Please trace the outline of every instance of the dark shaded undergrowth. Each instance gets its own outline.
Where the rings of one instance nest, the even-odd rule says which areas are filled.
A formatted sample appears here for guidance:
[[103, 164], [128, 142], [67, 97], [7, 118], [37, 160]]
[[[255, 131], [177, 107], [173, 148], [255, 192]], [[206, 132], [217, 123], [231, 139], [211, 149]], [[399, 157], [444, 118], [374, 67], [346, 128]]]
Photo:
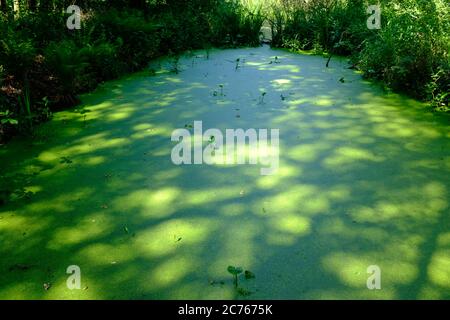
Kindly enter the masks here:
[[31, 8], [27, 1], [19, 1], [23, 6], [15, 15], [11, 12], [0, 13], [0, 88], [0, 141], [18, 132], [27, 133], [33, 132], [33, 127], [49, 118], [53, 111], [78, 104], [77, 94], [93, 90], [101, 82], [116, 78], [126, 73], [143, 69], [151, 59], [164, 55], [172, 56], [174, 63], [174, 72], [177, 68], [178, 54], [183, 51], [202, 48], [250, 46], [259, 44], [259, 33], [263, 20], [260, 9], [249, 9], [237, 1], [199, 0], [193, 1], [146, 1], [112, 1], [107, 5], [102, 1], [76, 2], [82, 9], [81, 30], [69, 30], [65, 25], [69, 16], [64, 9], [70, 4], [66, 1], [53, 1], [54, 9], [49, 11], [42, 0], [41, 8]]

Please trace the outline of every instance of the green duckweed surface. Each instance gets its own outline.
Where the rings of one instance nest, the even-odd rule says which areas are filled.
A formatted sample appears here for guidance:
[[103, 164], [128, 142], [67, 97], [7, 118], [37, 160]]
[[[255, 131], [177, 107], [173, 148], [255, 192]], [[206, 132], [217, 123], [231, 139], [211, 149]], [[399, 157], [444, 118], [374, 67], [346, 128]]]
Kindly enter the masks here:
[[[169, 71], [175, 67], [170, 59], [155, 61], [147, 71], [104, 84], [93, 93], [82, 96], [83, 104], [75, 109], [57, 113], [52, 121], [41, 126], [34, 140], [15, 140], [0, 149], [3, 198], [7, 202], [0, 207], [0, 299], [352, 299], [450, 299], [450, 293], [450, 135], [448, 117], [431, 113], [419, 102], [397, 95], [386, 93], [348, 68], [344, 60], [333, 58], [328, 69], [325, 58], [262, 48], [213, 51], [207, 56], [203, 51], [184, 56], [179, 63], [179, 74]], [[261, 176], [259, 165], [173, 165], [170, 155], [175, 143], [170, 140], [172, 131], [202, 119], [204, 128], [280, 128], [280, 163], [277, 175]], [[77, 264], [81, 269], [81, 290], [68, 290], [66, 268]], [[253, 279], [240, 278], [238, 293], [233, 286], [233, 277], [226, 271], [229, 265], [242, 267], [256, 275]], [[370, 264], [381, 268], [381, 290], [368, 290], [366, 284]]]

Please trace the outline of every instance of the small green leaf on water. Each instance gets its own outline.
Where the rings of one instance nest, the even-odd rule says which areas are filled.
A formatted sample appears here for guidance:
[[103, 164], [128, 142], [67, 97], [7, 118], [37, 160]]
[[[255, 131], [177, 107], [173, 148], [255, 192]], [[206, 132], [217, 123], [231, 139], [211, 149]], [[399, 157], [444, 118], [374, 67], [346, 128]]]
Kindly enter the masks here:
[[248, 296], [252, 294], [252, 292], [243, 288], [238, 288], [237, 291], [238, 294], [242, 296]]
[[128, 234], [129, 234], [129, 230], [126, 225], [125, 227], [124, 225], [124, 231]]
[[240, 267], [228, 266], [227, 270], [230, 274], [235, 275], [237, 275], [243, 272], [243, 269]]
[[65, 164], [69, 164], [73, 162], [73, 161], [66, 157], [61, 157], [60, 159], [60, 163]]
[[216, 285], [223, 285], [225, 284], [224, 281], [221, 281], [211, 280], [210, 279], [209, 284], [213, 286]]
[[251, 279], [255, 278], [255, 274], [248, 270], [245, 270], [244, 275], [246, 279]]

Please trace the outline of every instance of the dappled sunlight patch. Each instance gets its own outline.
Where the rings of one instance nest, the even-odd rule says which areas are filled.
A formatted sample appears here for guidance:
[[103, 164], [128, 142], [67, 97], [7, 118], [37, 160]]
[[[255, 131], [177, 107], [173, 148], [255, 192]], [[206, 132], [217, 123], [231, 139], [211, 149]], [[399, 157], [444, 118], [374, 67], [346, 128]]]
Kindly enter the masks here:
[[215, 102], [217, 106], [227, 106], [235, 104], [231, 101], [227, 100], [218, 100]]
[[165, 221], [141, 231], [136, 236], [136, 241], [135, 245], [141, 256], [150, 257], [159, 257], [168, 255], [174, 252], [180, 247], [198, 245], [207, 239], [215, 230], [218, 226], [212, 222], [213, 220], [205, 218], [188, 218], [184, 219], [174, 219]]
[[287, 79], [276, 79], [271, 81], [274, 85], [280, 86], [287, 85], [291, 83], [291, 80]]
[[[368, 277], [367, 270], [368, 266], [376, 264], [370, 254], [361, 254], [357, 256], [349, 252], [334, 252], [324, 257], [321, 263], [324, 270], [336, 276], [344, 285], [359, 288], [366, 288], [366, 282]], [[383, 268], [381, 264], [379, 268]]]
[[184, 82], [179, 78], [171, 77], [165, 77], [164, 80], [165, 80], [172, 83], [176, 83], [176, 84]]
[[57, 161], [60, 157], [60, 154], [56, 151], [43, 151], [37, 158], [38, 160], [44, 162], [53, 162]]
[[158, 126], [151, 130], [149, 131], [155, 136], [170, 137], [171, 134], [173, 129], [168, 127], [162, 126]]
[[266, 200], [267, 202], [271, 203], [271, 207], [275, 210], [287, 210], [292, 211], [298, 208], [301, 201], [306, 198], [313, 196], [316, 192], [316, 187], [309, 185], [297, 185], [288, 191], [286, 191], [278, 194]]
[[239, 193], [240, 191], [238, 187], [223, 187], [221, 188], [208, 189], [193, 191], [186, 191], [183, 195], [183, 203], [192, 206], [196, 207], [200, 205], [209, 203], [222, 201], [230, 199], [235, 199], [239, 197]]
[[123, 106], [107, 114], [105, 120], [109, 122], [114, 121], [126, 119], [130, 117], [135, 110], [135, 108], [133, 107], [123, 107]]
[[[385, 248], [385, 255], [391, 257], [401, 257], [402, 260], [414, 262], [419, 261], [422, 255], [421, 249], [420, 249], [426, 239], [426, 238], [423, 234], [427, 231], [425, 230], [415, 233], [405, 233], [402, 227], [401, 222], [398, 222], [396, 226], [398, 231], [397, 235], [386, 235], [385, 239], [395, 239], [395, 245], [387, 246]], [[380, 238], [379, 242], [381, 243], [384, 241]]]
[[450, 258], [449, 254], [450, 248], [450, 232], [446, 232], [438, 236], [437, 243], [437, 250], [433, 254], [429, 263], [427, 267], [427, 275], [431, 283], [443, 288], [448, 292], [450, 289]]
[[290, 214], [280, 215], [273, 218], [269, 224], [275, 227], [279, 231], [283, 233], [287, 232], [288, 234], [292, 234], [298, 236], [302, 236], [307, 234], [310, 232], [311, 226], [310, 219], [298, 215]]
[[271, 64], [264, 64], [260, 66], [259, 67], [258, 69], [262, 71], [285, 71], [293, 73], [299, 73], [301, 69], [300, 68], [298, 65], [294, 65], [278, 64], [279, 65]]
[[[408, 219], [412, 218], [419, 219], [427, 219], [426, 223], [434, 223], [444, 210], [448, 208], [448, 204], [444, 185], [438, 182], [431, 182], [423, 186], [418, 185], [408, 188], [403, 189], [397, 193], [391, 192], [388, 199], [375, 202], [371, 207], [367, 206], [361, 206], [350, 209], [350, 214], [356, 219], [360, 221], [373, 222], [378, 222], [389, 221], [393, 219], [403, 218]], [[387, 196], [385, 192], [379, 191], [380, 196], [385, 197]]]
[[393, 203], [384, 201], [376, 204], [375, 207], [370, 207], [362, 206], [350, 210], [351, 216], [358, 221], [363, 222], [370, 222], [372, 223], [388, 221], [399, 218], [405, 218], [417, 215], [417, 214], [425, 216], [423, 209], [419, 211], [416, 203], [411, 205], [407, 203]]
[[0, 220], [0, 230], [3, 232], [17, 232], [22, 229], [25, 225], [29, 225], [29, 221], [28, 217], [17, 215], [17, 213], [13, 211], [2, 211], [0, 214], [1, 214], [2, 220]]
[[38, 284], [33, 283], [28, 281], [18, 281], [11, 284], [5, 285], [0, 286], [0, 299], [4, 300], [8, 299], [9, 300], [15, 300], [38, 299], [43, 299], [46, 294], [42, 292], [38, 295], [34, 294], [31, 294], [31, 298], [29, 293], [35, 293], [37, 288], [41, 289]]
[[131, 128], [135, 131], [139, 131], [153, 129], [154, 127], [154, 125], [149, 123], [140, 123], [135, 125]]
[[392, 257], [394, 260], [384, 258], [380, 260], [378, 251], [369, 251], [361, 253], [356, 257], [354, 253], [346, 252], [336, 252], [325, 256], [322, 260], [322, 266], [328, 272], [335, 275], [344, 285], [357, 288], [369, 290], [366, 288], [367, 280], [371, 274], [367, 272], [367, 268], [372, 265], [376, 265], [380, 267], [381, 275], [381, 286], [382, 290], [395, 290], [401, 285], [409, 284], [414, 281], [418, 273], [418, 269], [414, 261], [405, 261], [401, 258], [396, 256]]
[[417, 133], [417, 129], [409, 125], [401, 124], [393, 122], [385, 122], [382, 124], [378, 124], [373, 127], [373, 133], [378, 136], [392, 139], [395, 138], [405, 138], [414, 137]]
[[225, 277], [230, 277], [226, 270], [227, 266], [244, 266], [249, 269], [257, 260], [258, 250], [258, 246], [255, 242], [255, 238], [261, 235], [264, 229], [262, 225], [254, 220], [238, 219], [231, 222], [221, 224], [219, 228], [220, 233], [215, 232], [215, 241], [219, 241], [220, 247], [220, 251], [215, 253], [215, 259], [210, 261], [210, 265], [206, 266], [209, 274], [213, 277], [217, 277], [217, 275]]
[[66, 213], [72, 211], [76, 207], [79, 200], [82, 199], [88, 199], [89, 197], [95, 190], [91, 187], [84, 187], [67, 193], [63, 193], [59, 195], [54, 197], [50, 202], [49, 199], [43, 199], [40, 201], [34, 201], [24, 207], [24, 210], [35, 213], [34, 215], [38, 214], [43, 214], [47, 216], [49, 212], [56, 213]]
[[[89, 113], [92, 117], [92, 111], [97, 116], [101, 114], [100, 112], [104, 110], [108, 110], [113, 106], [113, 102], [109, 101], [103, 101], [99, 103], [94, 103], [96, 102], [90, 103], [89, 101], [96, 97], [95, 93], [92, 93], [87, 95], [84, 98], [82, 97], [83, 104], [79, 106], [78, 110], [89, 110], [88, 115]], [[82, 116], [79, 111], [78, 113], [72, 113], [72, 117], [77, 117], [78, 119], [83, 118], [83, 114]], [[71, 116], [70, 111], [65, 111], [60, 113], [60, 114], [70, 118]]]
[[292, 187], [287, 191], [281, 193], [273, 197], [265, 200], [271, 203], [271, 207], [279, 214], [286, 211], [303, 213], [308, 214], [320, 214], [318, 213], [326, 214], [329, 210], [330, 204], [325, 194], [322, 194], [316, 186], [296, 184], [298, 185]]
[[[54, 250], [59, 250], [64, 247], [69, 245], [79, 245], [83, 243], [97, 239], [107, 235], [113, 230], [112, 224], [104, 220], [99, 220], [93, 218], [80, 222], [67, 227], [60, 227], [53, 231], [52, 238], [48, 241], [47, 246], [48, 248]], [[92, 216], [93, 217], [97, 216], [94, 213]]]
[[172, 214], [177, 210], [175, 203], [175, 201], [181, 193], [181, 192], [178, 188], [170, 187], [154, 190], [141, 190], [135, 191], [125, 196], [116, 198], [114, 201], [114, 206], [117, 210], [126, 211], [135, 209], [139, 209], [140, 214], [145, 217], [158, 218], [170, 216]]
[[152, 180], [162, 182], [172, 180], [182, 175], [184, 171], [181, 167], [175, 167], [177, 168], [167, 169], [162, 171], [158, 171], [152, 174]]
[[299, 106], [307, 103], [311, 101], [310, 100], [306, 98], [300, 98], [302, 99], [297, 99], [288, 101], [288, 104], [292, 106]]
[[268, 63], [266, 62], [258, 62], [252, 61], [248, 61], [247, 60], [246, 65], [254, 67], [260, 67]]
[[154, 102], [155, 105], [161, 107], [166, 107], [172, 105], [173, 102], [177, 100], [176, 99], [175, 97], [168, 96], [164, 96], [166, 97], [163, 97]]
[[172, 286], [176, 284], [192, 272], [196, 271], [199, 266], [199, 264], [196, 260], [191, 257], [183, 256], [179, 256], [177, 257], [170, 257], [164, 262], [158, 265], [158, 266], [151, 270], [150, 274], [151, 274], [148, 284], [151, 290]]
[[130, 245], [127, 243], [107, 243], [95, 242], [97, 243], [92, 243], [85, 246], [77, 253], [74, 259], [78, 258], [82, 261], [88, 261], [90, 266], [97, 266], [107, 268], [112, 266], [115, 264], [120, 264], [131, 261], [136, 258], [136, 252], [130, 249]]
[[93, 166], [99, 165], [106, 162], [106, 158], [103, 156], [90, 156], [83, 160], [83, 158], [80, 159], [81, 161], [84, 165]]
[[282, 161], [276, 174], [272, 175], [262, 176], [256, 181], [257, 186], [261, 189], [270, 189], [280, 185], [284, 182], [290, 179], [301, 176], [304, 170], [299, 166], [292, 166], [287, 164]]
[[336, 149], [332, 155], [326, 158], [323, 162], [324, 166], [331, 169], [335, 169], [342, 166], [351, 164], [354, 162], [366, 161], [373, 162], [380, 162], [384, 160], [384, 157], [380, 156], [381, 155], [376, 155], [371, 151], [365, 149], [353, 147], [341, 147]]
[[408, 212], [404, 212], [404, 208], [401, 205], [388, 202], [378, 202], [375, 208], [363, 207], [353, 212], [353, 216], [361, 221], [369, 221], [374, 222], [374, 220], [379, 222], [387, 219], [388, 220], [400, 216], [408, 215]]
[[104, 298], [103, 294], [104, 294], [101, 290], [102, 286], [101, 281], [97, 281], [94, 277], [90, 277], [88, 272], [82, 272], [82, 278], [80, 290], [72, 290], [68, 289], [66, 282], [69, 275], [64, 274], [63, 276], [59, 277], [53, 281], [50, 289], [44, 293], [46, 299], [57, 300], [87, 300], [100, 299]]
[[450, 290], [450, 258], [448, 254], [449, 247], [445, 248], [434, 253], [432, 258], [428, 267], [427, 274], [431, 282], [439, 286], [443, 287], [447, 290]]
[[448, 196], [447, 191], [445, 185], [440, 182], [435, 181], [427, 183], [424, 187], [423, 186], [422, 192], [426, 194], [429, 197], [437, 198], [441, 198], [444, 200], [448, 199], [447, 196]]
[[154, 127], [141, 130], [132, 134], [131, 134], [130, 138], [135, 139], [141, 139], [158, 136], [165, 137], [170, 137], [172, 131], [170, 128], [159, 126], [155, 127]]
[[66, 213], [72, 211], [74, 208], [74, 198], [69, 195], [61, 195], [50, 202], [46, 199], [41, 201], [35, 201], [27, 205], [24, 210], [31, 212], [38, 213], [46, 213], [50, 212], [57, 213]]
[[429, 283], [425, 283], [425, 284], [421, 286], [420, 291], [417, 295], [416, 297], [417, 299], [426, 300], [439, 300], [448, 299], [448, 294], [445, 293], [448, 292], [448, 289], [443, 289], [440, 287]]
[[365, 240], [375, 243], [385, 241], [389, 238], [389, 232], [380, 227], [359, 226], [351, 221], [345, 222], [343, 218], [336, 218], [329, 218], [324, 222], [317, 228], [319, 233], [328, 237], [330, 236], [339, 237], [343, 234], [345, 234], [345, 239], [352, 241], [356, 244], [360, 241]]
[[331, 99], [322, 97], [317, 97], [319, 98], [315, 100], [314, 104], [318, 106], [324, 107], [328, 107], [333, 105], [333, 101]]
[[290, 148], [287, 153], [288, 157], [294, 160], [302, 162], [310, 162], [318, 160], [321, 152], [325, 151], [329, 148], [326, 143], [314, 143], [312, 144], [299, 144]]
[[[333, 115], [335, 113], [331, 110], [327, 111], [323, 110], [319, 111], [315, 111], [312, 113], [314, 116], [325, 117], [329, 117]], [[333, 136], [335, 136], [334, 133]]]
[[[283, 135], [283, 125], [288, 121], [298, 121], [299, 123], [299, 127], [300, 129], [302, 125], [301, 122], [305, 116], [300, 113], [286, 112], [280, 116], [276, 117], [272, 122], [274, 126], [279, 126], [281, 127], [280, 134]], [[281, 141], [284, 141], [283, 136], [281, 136]], [[302, 124], [306, 127], [309, 128], [309, 125], [306, 125]]]
[[329, 198], [335, 201], [343, 201], [350, 200], [351, 198], [351, 187], [350, 187], [346, 185], [335, 185], [326, 190], [325, 193]]
[[30, 185], [25, 187], [24, 186], [24, 191], [26, 192], [30, 192], [34, 194], [35, 194], [42, 191], [43, 189], [43, 187], [39, 185]]
[[[58, 146], [52, 149], [50, 149], [39, 154], [38, 160], [46, 163], [59, 162], [63, 157], [67, 159], [89, 153], [97, 151], [121, 146], [127, 143], [129, 140], [125, 138], [108, 138], [110, 139], [102, 138], [101, 134], [92, 136], [85, 142], [81, 142], [70, 146]], [[69, 161], [75, 161], [75, 157], [74, 160]]]

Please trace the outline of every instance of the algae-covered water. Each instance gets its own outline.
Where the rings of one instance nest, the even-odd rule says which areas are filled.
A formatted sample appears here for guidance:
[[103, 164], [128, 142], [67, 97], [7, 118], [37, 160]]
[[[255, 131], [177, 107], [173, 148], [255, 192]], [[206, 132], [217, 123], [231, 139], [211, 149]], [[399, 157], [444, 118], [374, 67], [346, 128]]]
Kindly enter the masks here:
[[[39, 127], [35, 139], [17, 139], [0, 149], [2, 187], [5, 204], [0, 207], [0, 298], [5, 299], [308, 299], [446, 299], [450, 298], [450, 225], [449, 212], [450, 134], [448, 118], [431, 113], [419, 102], [397, 95], [386, 93], [348, 68], [345, 59], [332, 58], [329, 68], [325, 68], [326, 59], [316, 56], [300, 55], [263, 47], [255, 48], [192, 53], [181, 58], [177, 67], [172, 59], [157, 60], [144, 72], [106, 83], [93, 93], [82, 96], [83, 104], [75, 109], [57, 113], [52, 121]], [[202, 120], [204, 128], [271, 128], [280, 130], [279, 171], [273, 175], [261, 175], [259, 165], [174, 165], [171, 160], [171, 132], [178, 128], [188, 128], [197, 120]], [[81, 289], [68, 290], [66, 268], [78, 265], [81, 271]], [[381, 270], [381, 289], [369, 290], [367, 268], [374, 264]], [[247, 279], [241, 274], [237, 291], [226, 268], [231, 265], [248, 270], [256, 277]]]

